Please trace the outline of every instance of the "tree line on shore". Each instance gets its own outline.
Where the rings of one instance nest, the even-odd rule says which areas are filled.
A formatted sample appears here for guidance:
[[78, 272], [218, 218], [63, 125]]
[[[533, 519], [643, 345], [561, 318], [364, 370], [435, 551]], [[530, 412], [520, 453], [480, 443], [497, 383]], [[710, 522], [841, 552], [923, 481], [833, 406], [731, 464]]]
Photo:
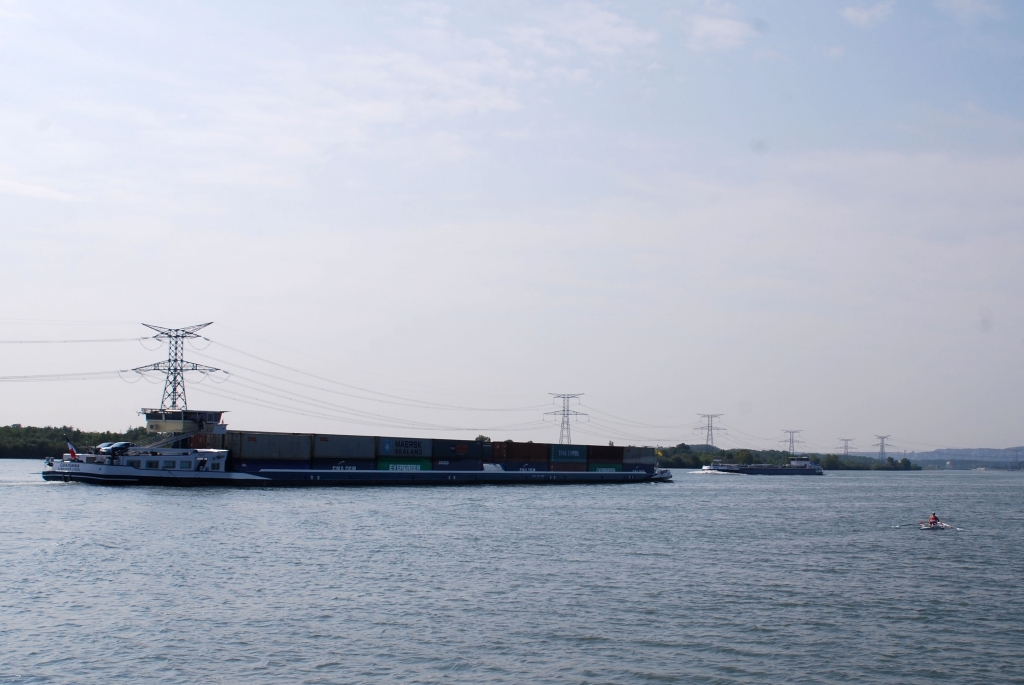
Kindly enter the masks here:
[[8, 426], [0, 426], [0, 458], [37, 458], [58, 457], [68, 451], [64, 435], [78, 448], [96, 445], [106, 442], [117, 442], [122, 441], [137, 442], [148, 433], [144, 427], [129, 428], [125, 433], [85, 431], [70, 426], [52, 427], [35, 427], [13, 424]]
[[[726, 463], [743, 464], [788, 464], [793, 455], [787, 451], [775, 450], [724, 449], [703, 445], [689, 445], [682, 443], [673, 447], [661, 447], [657, 452], [659, 465], [667, 468], [698, 469], [716, 459]], [[816, 463], [826, 470], [920, 470], [921, 467], [904, 458], [897, 460], [889, 456], [885, 462], [866, 457], [829, 454], [804, 454], [812, 463]]]

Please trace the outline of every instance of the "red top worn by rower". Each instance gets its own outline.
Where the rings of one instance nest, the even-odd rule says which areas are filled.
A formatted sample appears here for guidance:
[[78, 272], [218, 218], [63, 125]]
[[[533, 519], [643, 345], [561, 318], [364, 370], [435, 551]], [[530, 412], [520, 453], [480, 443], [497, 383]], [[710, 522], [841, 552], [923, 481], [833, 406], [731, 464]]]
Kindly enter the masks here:
[[929, 520], [929, 525], [933, 526], [938, 524], [939, 520], [935, 513], [933, 512], [930, 517]]

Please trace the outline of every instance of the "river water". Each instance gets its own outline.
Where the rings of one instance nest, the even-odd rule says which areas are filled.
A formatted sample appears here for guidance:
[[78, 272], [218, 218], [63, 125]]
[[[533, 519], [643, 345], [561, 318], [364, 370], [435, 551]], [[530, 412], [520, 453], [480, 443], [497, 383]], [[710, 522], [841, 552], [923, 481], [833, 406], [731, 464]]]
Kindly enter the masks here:
[[[1024, 474], [1000, 472], [831, 473], [821, 478], [750, 477], [676, 472], [676, 483], [602, 486], [236, 490], [212, 489], [115, 488], [42, 482], [40, 461], [12, 460], [0, 463], [0, 682], [5, 683], [649, 683], [1023, 683], [1024, 675]], [[933, 510], [963, 530], [934, 532], [894, 526], [922, 519]]]

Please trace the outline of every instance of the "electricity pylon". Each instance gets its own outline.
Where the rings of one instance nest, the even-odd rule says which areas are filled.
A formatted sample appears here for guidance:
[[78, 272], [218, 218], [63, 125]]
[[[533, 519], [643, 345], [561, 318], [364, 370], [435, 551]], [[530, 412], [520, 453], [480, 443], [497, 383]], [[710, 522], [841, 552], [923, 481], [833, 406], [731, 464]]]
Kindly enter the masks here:
[[879, 435], [874, 436], [880, 440], [880, 442], [874, 445], [879, 447], [879, 452], [878, 457], [880, 462], [884, 463], [886, 460], [886, 439], [892, 436], [888, 435], [883, 436]]
[[194, 371], [206, 374], [216, 372], [220, 369], [183, 360], [184, 343], [185, 339], [201, 337], [196, 332], [211, 324], [211, 322], [182, 328], [166, 328], [148, 324], [142, 324], [158, 333], [153, 339], [168, 341], [168, 357], [166, 361], [136, 368], [132, 370], [141, 374], [148, 371], [157, 371], [166, 373], [165, 385], [161, 402], [160, 411], [187, 410], [184, 373], [190, 371]]
[[714, 447], [714, 432], [722, 429], [713, 425], [714, 419], [723, 416], [723, 414], [697, 414], [706, 420], [706, 445], [710, 447]]
[[570, 418], [574, 416], [587, 416], [587, 414], [575, 411], [570, 409], [570, 404], [571, 400], [577, 398], [584, 393], [572, 394], [563, 394], [549, 393], [556, 399], [561, 399], [563, 404], [562, 409], [546, 413], [545, 415], [556, 415], [561, 417], [561, 427], [560, 431], [559, 444], [571, 444], [570, 423]]
[[788, 450], [791, 455], [796, 455], [796, 445], [804, 442], [795, 437], [803, 430], [788, 430], [784, 429], [781, 431], [788, 434], [788, 438], [779, 441], [785, 443], [788, 441]]

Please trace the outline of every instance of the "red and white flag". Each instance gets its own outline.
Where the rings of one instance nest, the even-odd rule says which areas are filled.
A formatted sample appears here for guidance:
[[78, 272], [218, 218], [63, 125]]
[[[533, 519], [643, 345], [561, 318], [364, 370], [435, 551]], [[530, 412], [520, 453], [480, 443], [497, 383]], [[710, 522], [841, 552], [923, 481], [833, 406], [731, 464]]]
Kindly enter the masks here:
[[70, 441], [67, 441], [67, 446], [70, 454], [73, 460], [77, 460], [77, 453], [74, 447]]

